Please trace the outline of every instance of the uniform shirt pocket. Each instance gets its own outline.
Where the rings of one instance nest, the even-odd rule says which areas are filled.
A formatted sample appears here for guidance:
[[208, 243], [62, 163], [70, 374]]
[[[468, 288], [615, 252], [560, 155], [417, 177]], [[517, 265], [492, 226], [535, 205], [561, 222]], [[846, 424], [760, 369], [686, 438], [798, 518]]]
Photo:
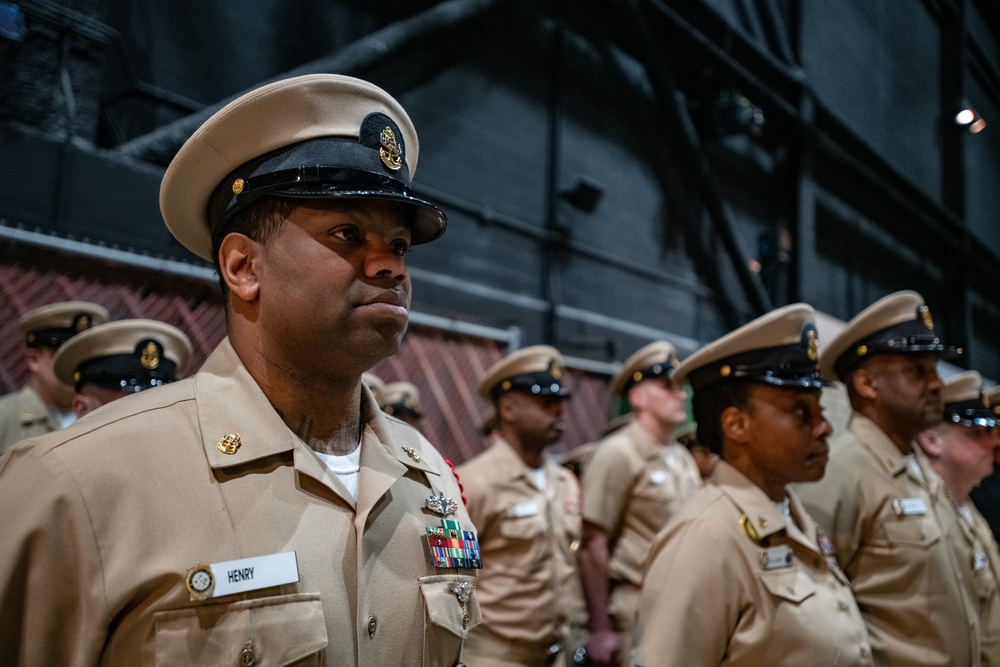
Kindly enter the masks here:
[[419, 583], [431, 625], [443, 629], [464, 640], [468, 635], [469, 630], [479, 624], [483, 619], [475, 590], [476, 578], [472, 576], [454, 574], [456, 575], [432, 575], [419, 578]]
[[761, 572], [761, 579], [764, 585], [773, 597], [778, 598], [778, 602], [790, 602], [797, 605], [814, 594], [817, 590], [814, 581], [800, 568], [793, 565], [792, 567], [765, 571]]
[[154, 614], [156, 666], [163, 667], [202, 665], [233, 665], [250, 664], [301, 667], [324, 664], [323, 653], [329, 641], [319, 593], [287, 595], [231, 602], [200, 605], [181, 609], [158, 612]]
[[926, 549], [941, 539], [940, 529], [929, 515], [894, 517], [887, 518], [882, 525], [883, 532], [888, 545], [894, 546]]

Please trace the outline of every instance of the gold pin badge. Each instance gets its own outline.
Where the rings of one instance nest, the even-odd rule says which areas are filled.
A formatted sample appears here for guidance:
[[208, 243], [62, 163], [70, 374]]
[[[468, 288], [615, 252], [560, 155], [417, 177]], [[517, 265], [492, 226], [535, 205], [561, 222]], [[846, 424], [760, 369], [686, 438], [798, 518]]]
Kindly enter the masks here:
[[818, 358], [818, 354], [819, 342], [815, 330], [810, 329], [807, 334], [807, 346], [808, 344], [807, 355], [809, 360], [815, 362]]
[[380, 142], [382, 146], [380, 149], [380, 157], [383, 163], [391, 170], [396, 171], [400, 169], [402, 165], [402, 155], [395, 135], [391, 127], [387, 126], [382, 130], [380, 137]]
[[925, 327], [930, 330], [934, 329], [933, 321], [930, 310], [926, 305], [922, 305], [918, 310], [919, 313]]
[[73, 375], [74, 381], [75, 383], [80, 381], [81, 375], [80, 371], [75, 371]]
[[723, 377], [727, 377], [731, 374], [732, 370], [730, 366], [728, 365], [723, 365], [720, 369], [720, 375]]
[[226, 435], [218, 444], [219, 451], [225, 454], [230, 455], [236, 454], [241, 446], [241, 441], [239, 433]]
[[749, 539], [756, 544], [760, 544], [760, 537], [757, 531], [748, 515], [744, 513], [740, 516], [739, 521], [740, 525]]
[[866, 345], [859, 345], [856, 350], [857, 357], [858, 356], [864, 356], [868, 353], [868, 349]]
[[89, 316], [85, 315], [80, 315], [77, 319], [75, 325], [75, 329], [77, 333], [81, 332], [89, 328], [90, 328], [90, 320]]
[[512, 383], [508, 380], [504, 380], [501, 386], [502, 391], [507, 391], [511, 389], [512, 385]]
[[196, 565], [188, 569], [185, 579], [185, 583], [189, 593], [191, 601], [200, 601], [211, 597], [214, 590], [215, 578], [210, 566], [202, 563], [197, 563]]
[[238, 195], [242, 193], [245, 187], [245, 182], [243, 178], [238, 178], [233, 181], [232, 188], [233, 193]]
[[990, 400], [988, 396], [984, 394], [982, 394], [982, 402], [984, 407], [986, 408], [990, 408], [991, 404]]
[[643, 376], [642, 372], [640, 371], [635, 371], [632, 376], [634, 381], [637, 382], [641, 380], [642, 380]]
[[419, 463], [421, 461], [421, 457], [420, 453], [409, 447], [404, 446], [402, 449], [412, 460]]
[[140, 359], [140, 363], [142, 367], [148, 370], [154, 370], [158, 367], [160, 362], [159, 355], [159, 351], [156, 344], [150, 340], [143, 350]]
[[558, 380], [562, 377], [563, 373], [562, 369], [558, 362], [554, 358], [549, 365], [548, 373], [554, 378]]

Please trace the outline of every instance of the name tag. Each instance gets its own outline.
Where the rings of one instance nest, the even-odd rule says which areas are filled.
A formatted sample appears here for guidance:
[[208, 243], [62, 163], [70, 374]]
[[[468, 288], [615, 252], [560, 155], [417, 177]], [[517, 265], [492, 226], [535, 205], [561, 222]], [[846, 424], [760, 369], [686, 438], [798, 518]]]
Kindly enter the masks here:
[[186, 581], [192, 600], [199, 600], [252, 591], [275, 586], [299, 582], [299, 576], [295, 551], [277, 554], [222, 562], [209, 565], [197, 565], [189, 570]]
[[986, 553], [982, 552], [978, 552], [974, 554], [973, 561], [973, 567], [974, 571], [978, 571], [988, 566], [988, 559]]
[[923, 515], [927, 514], [928, 509], [924, 498], [900, 498], [892, 500], [892, 505], [894, 512], [898, 516]]
[[669, 477], [667, 471], [659, 470], [655, 470], [650, 473], [649, 480], [651, 484], [658, 485], [666, 483]]
[[760, 565], [763, 570], [771, 570], [791, 567], [793, 558], [792, 550], [788, 545], [783, 545], [769, 548], [760, 555]]
[[507, 515], [510, 518], [523, 518], [537, 515], [540, 511], [539, 503], [536, 501], [526, 501], [517, 503], [508, 508]]

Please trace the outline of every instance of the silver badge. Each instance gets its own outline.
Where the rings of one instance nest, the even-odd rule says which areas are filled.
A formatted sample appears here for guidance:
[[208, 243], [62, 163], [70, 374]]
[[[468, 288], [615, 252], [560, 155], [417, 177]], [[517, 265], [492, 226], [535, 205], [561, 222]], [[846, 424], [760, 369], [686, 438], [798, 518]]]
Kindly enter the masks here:
[[445, 496], [442, 491], [438, 496], [431, 496], [426, 499], [426, 507], [436, 514], [446, 517], [457, 512], [458, 508], [458, 503], [452, 499]]
[[448, 587], [451, 592], [456, 595], [456, 597], [461, 604], [467, 602], [475, 588], [475, 584], [468, 582], [451, 582]]

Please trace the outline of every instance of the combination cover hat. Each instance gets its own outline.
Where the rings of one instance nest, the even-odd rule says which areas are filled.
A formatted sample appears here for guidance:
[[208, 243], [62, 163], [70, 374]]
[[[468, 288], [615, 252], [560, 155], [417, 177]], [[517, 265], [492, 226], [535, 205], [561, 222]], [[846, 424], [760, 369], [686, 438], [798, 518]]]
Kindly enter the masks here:
[[89, 383], [105, 388], [131, 392], [137, 392], [174, 381], [177, 375], [185, 370], [192, 354], [193, 347], [188, 337], [178, 328], [163, 322], [145, 319], [128, 319], [103, 324], [92, 328], [74, 337], [59, 349], [53, 361], [55, 373], [60, 380], [77, 388]]
[[944, 406], [943, 422], [970, 426], [992, 427], [997, 425], [997, 415], [989, 395], [984, 392], [981, 374], [971, 370], [956, 374], [945, 381], [941, 391], [941, 395]]
[[563, 384], [564, 366], [562, 357], [556, 348], [545, 345], [537, 345], [520, 349], [501, 359], [488, 369], [479, 386], [479, 393], [485, 400], [494, 400], [500, 396], [511, 391], [518, 391], [534, 395], [566, 397], [570, 395], [569, 389]]
[[416, 386], [408, 382], [396, 382], [386, 385], [384, 392], [384, 410], [387, 414], [394, 415], [409, 412], [419, 417], [422, 413], [419, 401], [419, 392]]
[[32, 309], [24, 313], [18, 320], [18, 327], [23, 332], [28, 347], [37, 347], [41, 346], [58, 348], [75, 335], [107, 321], [109, 317], [108, 310], [97, 304], [84, 301], [68, 301], [49, 304]]
[[373, 373], [367, 372], [362, 374], [361, 380], [364, 385], [366, 385], [371, 392], [376, 402], [381, 410], [384, 406], [384, 395], [387, 384]]
[[815, 312], [810, 305], [798, 303], [777, 309], [756, 319], [698, 350], [684, 360], [673, 372], [674, 381], [680, 383], [687, 381], [695, 392], [725, 381], [742, 378], [777, 386], [818, 388], [827, 384], [819, 378], [817, 364], [819, 344], [815, 322]]
[[211, 260], [211, 232], [253, 203], [268, 195], [286, 198], [376, 198], [398, 202], [412, 231], [412, 244], [426, 243], [440, 236], [446, 228], [446, 215], [432, 204], [413, 195], [410, 188], [418, 157], [418, 142], [415, 130], [403, 107], [385, 91], [368, 82], [342, 75], [314, 74], [271, 82], [238, 98], [211, 116], [183, 145], [167, 169], [160, 188], [160, 208], [167, 226], [180, 243], [200, 257]]
[[646, 379], [669, 376], [678, 363], [676, 349], [671, 343], [664, 341], [656, 341], [641, 348], [630, 356], [624, 363], [619, 371], [612, 380], [611, 387], [613, 394], [620, 396], [625, 395], [634, 384]]
[[919, 293], [907, 290], [894, 293], [880, 299], [865, 309], [848, 322], [840, 333], [824, 348], [820, 360], [821, 375], [828, 380], [842, 379], [862, 361], [876, 354], [935, 352], [943, 356], [951, 356], [962, 351], [944, 344], [935, 328], [930, 310]]

